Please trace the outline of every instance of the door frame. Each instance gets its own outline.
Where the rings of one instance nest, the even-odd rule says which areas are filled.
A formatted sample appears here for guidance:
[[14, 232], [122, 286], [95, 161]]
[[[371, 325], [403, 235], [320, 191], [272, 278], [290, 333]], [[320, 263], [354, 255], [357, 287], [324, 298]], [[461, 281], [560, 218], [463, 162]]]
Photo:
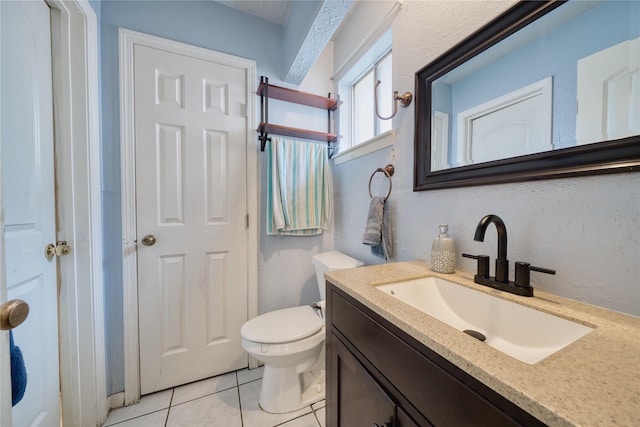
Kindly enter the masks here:
[[140, 389], [138, 309], [137, 257], [136, 242], [135, 159], [134, 98], [134, 46], [138, 45], [165, 50], [241, 69], [246, 72], [246, 140], [247, 162], [246, 168], [248, 225], [247, 230], [248, 292], [247, 299], [248, 319], [257, 315], [257, 262], [258, 240], [257, 173], [257, 146], [254, 132], [255, 116], [255, 101], [256, 65], [255, 61], [179, 42], [126, 29], [120, 27], [119, 32], [120, 86], [120, 136], [121, 140], [122, 228], [124, 344], [124, 404], [128, 405], [139, 400], [141, 395]]
[[73, 249], [71, 255], [59, 259], [60, 289], [59, 305], [60, 333], [60, 368], [62, 396], [61, 416], [64, 423], [71, 425], [94, 425], [102, 423], [107, 417], [105, 346], [104, 335], [104, 300], [103, 277], [101, 169], [98, 61], [98, 24], [95, 12], [87, 0], [46, 0], [52, 10], [52, 44], [54, 51], [52, 59], [57, 197], [58, 233], [71, 243]]
[[[60, 416], [65, 425], [101, 425], [107, 417], [102, 259], [99, 110], [98, 51], [98, 25], [95, 12], [87, 0], [45, 0], [51, 9], [52, 71], [54, 115], [54, 146], [56, 161], [56, 193], [57, 233], [72, 245], [71, 254], [58, 260], [60, 377], [62, 402]], [[0, 424], [4, 425], [11, 412], [10, 399], [3, 399], [0, 410]], [[4, 256], [0, 264], [0, 280], [5, 280]], [[4, 232], [0, 226], [1, 255], [4, 255]], [[2, 345], [8, 345], [8, 334], [3, 333]], [[6, 371], [4, 362], [2, 380], [7, 381]]]

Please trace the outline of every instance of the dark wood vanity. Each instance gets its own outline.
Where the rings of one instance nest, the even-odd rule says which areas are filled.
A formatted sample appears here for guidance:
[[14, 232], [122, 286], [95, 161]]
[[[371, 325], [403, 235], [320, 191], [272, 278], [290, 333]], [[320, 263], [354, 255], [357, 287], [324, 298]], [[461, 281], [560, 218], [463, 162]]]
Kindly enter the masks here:
[[443, 426], [447, 427], [464, 426], [543, 426], [544, 424], [425, 346], [414, 338], [327, 281], [327, 425], [333, 427], [368, 427]]

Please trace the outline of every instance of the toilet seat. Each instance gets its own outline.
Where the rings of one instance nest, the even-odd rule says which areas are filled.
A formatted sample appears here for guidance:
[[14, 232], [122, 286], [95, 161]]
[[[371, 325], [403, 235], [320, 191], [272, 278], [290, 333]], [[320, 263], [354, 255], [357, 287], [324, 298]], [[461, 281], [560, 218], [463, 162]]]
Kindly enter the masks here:
[[300, 306], [273, 311], [263, 314], [252, 319], [245, 323], [241, 329], [241, 334], [244, 339], [258, 343], [273, 344], [292, 342], [304, 339], [318, 332], [323, 326], [323, 322], [312, 307], [308, 306]]
[[323, 313], [325, 306], [325, 272], [360, 266], [362, 262], [335, 251], [317, 254], [312, 257], [320, 299], [320, 310], [316, 311], [309, 306], [294, 307], [266, 313], [249, 320], [241, 327], [242, 347], [251, 357], [263, 363], [264, 367], [259, 402], [260, 407], [265, 411], [278, 414], [299, 410], [325, 398], [325, 351], [326, 333]]

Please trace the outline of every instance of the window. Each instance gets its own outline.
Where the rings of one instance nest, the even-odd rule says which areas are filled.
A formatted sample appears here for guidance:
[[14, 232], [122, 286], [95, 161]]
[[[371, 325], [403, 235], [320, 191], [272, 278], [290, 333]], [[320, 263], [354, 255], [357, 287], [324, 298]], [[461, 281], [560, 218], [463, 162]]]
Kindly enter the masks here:
[[392, 93], [391, 88], [392, 53], [388, 52], [365, 71], [364, 75], [351, 85], [349, 103], [351, 110], [350, 124], [352, 145], [357, 145], [391, 129], [391, 120], [382, 120], [376, 116], [374, 106], [374, 95], [375, 85], [378, 79], [381, 83], [378, 88], [378, 102], [379, 114], [383, 117], [388, 117], [392, 110], [392, 98], [388, 94]]
[[382, 81], [378, 88], [378, 113], [385, 118], [391, 115], [393, 106], [392, 95], [392, 38], [391, 29], [387, 29], [377, 41], [373, 42], [361, 53], [353, 56], [350, 64], [339, 70], [336, 77], [338, 81], [338, 92], [343, 103], [339, 112], [341, 138], [338, 155], [333, 156], [337, 164], [352, 159], [387, 146], [393, 144], [392, 120], [381, 120], [376, 116], [374, 106], [374, 92], [376, 81]]

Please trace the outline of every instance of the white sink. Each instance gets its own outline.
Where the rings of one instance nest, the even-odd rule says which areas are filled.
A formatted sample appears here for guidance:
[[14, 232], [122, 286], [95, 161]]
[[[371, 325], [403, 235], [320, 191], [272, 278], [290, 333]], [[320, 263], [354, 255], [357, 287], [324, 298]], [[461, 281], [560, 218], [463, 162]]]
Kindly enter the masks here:
[[528, 364], [535, 364], [591, 332], [593, 328], [511, 302], [435, 277], [423, 278], [377, 286], [378, 289], [461, 331], [472, 331], [479, 332], [486, 337], [486, 344], [516, 359]]

